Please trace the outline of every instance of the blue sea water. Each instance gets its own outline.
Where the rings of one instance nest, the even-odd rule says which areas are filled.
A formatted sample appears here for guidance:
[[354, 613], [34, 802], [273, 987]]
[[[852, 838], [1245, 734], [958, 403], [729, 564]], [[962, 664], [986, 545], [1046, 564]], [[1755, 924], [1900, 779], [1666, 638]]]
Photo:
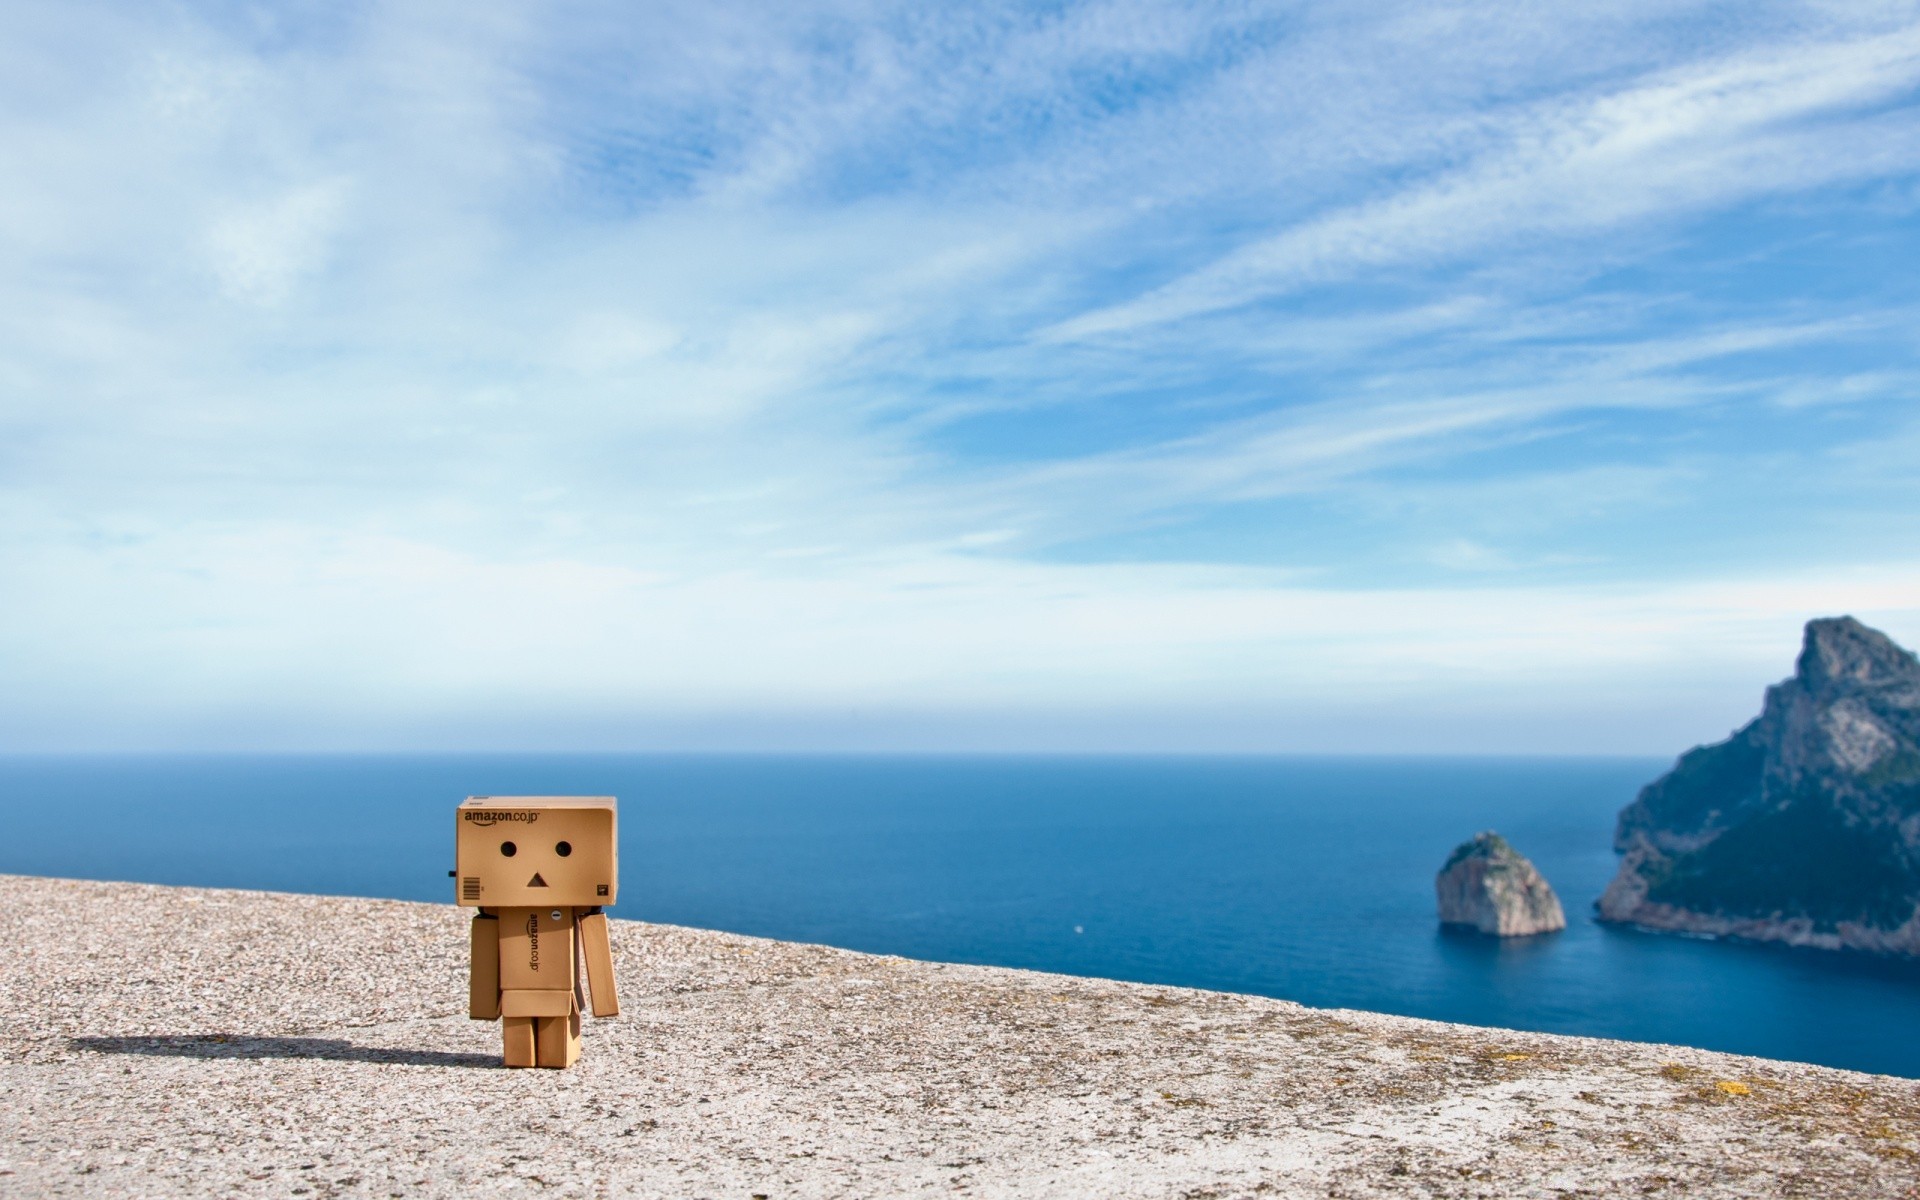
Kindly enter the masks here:
[[[1652, 760], [424, 755], [420, 756], [0, 756], [0, 872], [451, 901], [453, 807], [467, 794], [608, 793], [621, 797], [621, 916], [919, 957], [1211, 988], [1484, 1025], [1676, 1043], [1920, 1078], [1920, 963], [1651, 935], [1595, 924], [1590, 907], [1616, 866], [1609, 844], [1614, 814], [1668, 764]], [[1571, 922], [1564, 934], [1509, 941], [1441, 932], [1435, 921], [1432, 876], [1452, 846], [1482, 828], [1497, 828], [1536, 863], [1560, 892]]]

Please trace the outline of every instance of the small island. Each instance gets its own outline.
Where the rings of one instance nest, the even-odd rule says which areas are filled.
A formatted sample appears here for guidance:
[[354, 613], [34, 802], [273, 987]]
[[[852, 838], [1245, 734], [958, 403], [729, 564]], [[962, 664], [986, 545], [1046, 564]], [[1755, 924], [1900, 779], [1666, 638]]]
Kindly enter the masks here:
[[1482, 933], [1503, 937], [1521, 937], [1562, 930], [1566, 925], [1563, 908], [1555, 892], [1535, 867], [1495, 831], [1484, 831], [1454, 849], [1435, 879], [1440, 919], [1443, 925], [1472, 927]]
[[1655, 930], [1780, 942], [1801, 946], [1920, 956], [1920, 661], [1885, 635], [1848, 616], [1809, 622], [1794, 676], [1768, 689], [1761, 715], [1725, 741], [1689, 750], [1670, 772], [1648, 785], [1619, 816], [1614, 848], [1623, 856], [1618, 874], [1597, 904], [1600, 919]]

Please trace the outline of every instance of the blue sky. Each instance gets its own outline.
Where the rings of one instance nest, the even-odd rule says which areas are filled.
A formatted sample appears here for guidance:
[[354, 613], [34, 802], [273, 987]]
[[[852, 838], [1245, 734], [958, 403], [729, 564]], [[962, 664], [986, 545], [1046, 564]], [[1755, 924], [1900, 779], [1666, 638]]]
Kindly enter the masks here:
[[1845, 611], [1920, 643], [1920, 271], [1920, 4], [1279, 4], [699, 4], [26, 4], [0, 47], [0, 709], [0, 748], [733, 748], [1671, 753], [1731, 730], [1789, 666], [1805, 619]]

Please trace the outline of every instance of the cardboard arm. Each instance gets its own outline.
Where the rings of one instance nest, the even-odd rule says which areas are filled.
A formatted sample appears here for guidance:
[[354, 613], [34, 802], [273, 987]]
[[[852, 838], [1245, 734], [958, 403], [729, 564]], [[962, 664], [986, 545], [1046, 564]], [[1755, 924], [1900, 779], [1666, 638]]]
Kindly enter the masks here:
[[500, 1015], [499, 924], [497, 916], [477, 914], [472, 923], [469, 1016], [476, 1020], [494, 1020]]
[[579, 940], [584, 956], [593, 1014], [597, 1017], [611, 1017], [620, 1014], [611, 956], [607, 919], [603, 913], [593, 912], [579, 918]]

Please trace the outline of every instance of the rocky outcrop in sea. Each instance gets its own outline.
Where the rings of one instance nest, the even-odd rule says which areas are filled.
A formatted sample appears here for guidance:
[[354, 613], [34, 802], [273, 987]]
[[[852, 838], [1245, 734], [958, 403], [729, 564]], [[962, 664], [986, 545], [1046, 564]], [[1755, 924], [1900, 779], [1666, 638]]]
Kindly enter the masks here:
[[1505, 937], [1530, 935], [1561, 930], [1566, 924], [1563, 909], [1554, 891], [1529, 860], [1495, 832], [1485, 831], [1454, 849], [1435, 880], [1440, 919], [1445, 924], [1470, 926], [1488, 934]]
[[1761, 715], [1725, 741], [1692, 749], [1620, 814], [1615, 839], [1621, 869], [1596, 906], [1601, 919], [1660, 930], [1920, 956], [1920, 660], [1882, 633], [1848, 617], [1810, 621], [1794, 676], [1768, 689]]

